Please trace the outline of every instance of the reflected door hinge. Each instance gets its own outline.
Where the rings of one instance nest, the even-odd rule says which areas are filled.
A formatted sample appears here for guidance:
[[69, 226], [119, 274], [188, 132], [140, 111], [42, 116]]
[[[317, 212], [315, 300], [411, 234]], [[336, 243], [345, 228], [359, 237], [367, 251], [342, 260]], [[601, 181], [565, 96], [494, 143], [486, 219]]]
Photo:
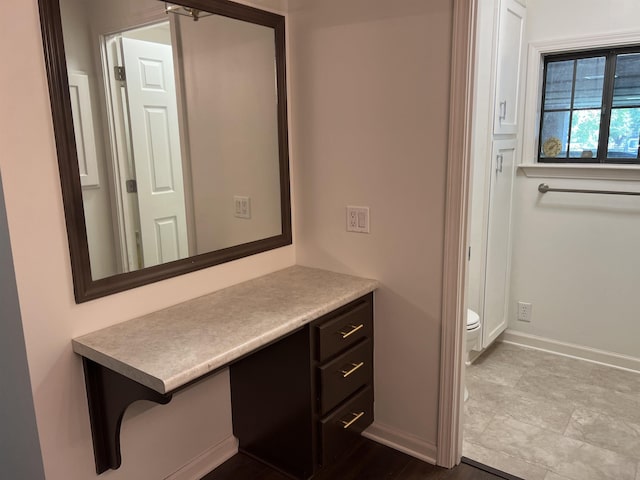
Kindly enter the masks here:
[[471, 259], [471, 246], [469, 246], [468, 249], [468, 261], [472, 260]]
[[125, 67], [121, 66], [115, 66], [114, 69], [114, 76], [117, 81], [126, 81], [126, 76]]
[[130, 179], [132, 180], [126, 180], [126, 189], [127, 193], [137, 193], [137, 183], [135, 179]]

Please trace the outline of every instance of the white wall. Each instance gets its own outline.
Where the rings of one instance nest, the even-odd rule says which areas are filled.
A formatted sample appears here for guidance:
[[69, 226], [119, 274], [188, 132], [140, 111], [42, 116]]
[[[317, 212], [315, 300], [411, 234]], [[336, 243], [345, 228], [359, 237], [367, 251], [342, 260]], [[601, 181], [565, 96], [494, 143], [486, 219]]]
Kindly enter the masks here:
[[[10, 74], [0, 76], [0, 132], [3, 151], [0, 161], [6, 206], [33, 398], [46, 478], [50, 480], [84, 480], [96, 478], [81, 363], [70, 347], [72, 338], [290, 265], [296, 261], [294, 247], [288, 247], [78, 305], [74, 303], [68, 250], [36, 0], [15, 3], [11, 15], [0, 16], [0, 53]], [[222, 373], [178, 394], [169, 405], [149, 407], [145, 402], [132, 407], [124, 419], [122, 437], [123, 467], [100, 477], [106, 480], [117, 479], [155, 480], [166, 477], [194, 458], [231, 435], [230, 399], [227, 373]]]
[[556, 187], [622, 190], [628, 189], [640, 191], [638, 182], [603, 181], [533, 178], [518, 175], [515, 193], [516, 204], [511, 295], [512, 319], [516, 318], [515, 305], [518, 300], [533, 303], [533, 321], [529, 324], [513, 320], [509, 328], [521, 332], [619, 354], [640, 358], [640, 324], [637, 320], [640, 309], [640, 297], [637, 292], [640, 257], [637, 253], [640, 242], [640, 200], [636, 197], [623, 197], [551, 193], [541, 196], [537, 191], [537, 184], [544, 182]]
[[44, 479], [44, 475], [29, 376], [14, 269], [7, 223], [2, 182], [0, 177], [0, 320], [0, 379], [0, 424], [2, 428], [0, 435], [0, 464], [2, 468], [3, 476], [16, 480], [31, 480]]
[[[417, 453], [434, 458], [437, 433], [437, 421], [440, 343], [444, 213], [451, 48], [452, 1], [446, 0], [429, 1], [417, 0], [299, 0], [290, 4], [290, 42], [293, 107], [293, 137], [296, 168], [294, 186], [298, 207], [296, 219], [299, 263], [376, 278], [383, 282], [375, 300], [375, 412], [377, 425], [385, 431], [385, 435]], [[371, 207], [371, 235], [346, 233], [345, 206], [351, 204]]]
[[605, 2], [601, 0], [562, 0], [561, 2], [552, 0], [527, 0], [527, 34], [530, 41], [549, 40], [555, 38], [562, 38], [593, 35], [623, 31], [638, 31], [638, 14], [640, 6], [636, 0], [609, 0]]
[[[640, 183], [633, 181], [578, 180], [551, 178], [528, 178], [520, 172], [517, 177], [514, 192], [515, 209], [511, 296], [510, 329], [542, 337], [628, 356], [640, 358], [640, 325], [637, 321], [640, 301], [637, 291], [640, 257], [637, 253], [640, 240], [640, 200], [636, 197], [624, 197], [549, 193], [544, 196], [537, 194], [537, 185], [544, 182], [553, 187], [584, 188], [640, 191]], [[640, 16], [640, 3], [634, 0], [617, 0], [606, 2], [595, 0], [528, 0], [528, 30], [529, 42], [537, 42], [555, 39], [635, 31], [640, 34], [637, 20]], [[533, 322], [529, 324], [516, 321], [516, 301], [533, 302]], [[523, 162], [533, 163], [535, 152], [524, 151]], [[535, 115], [535, 105], [527, 105], [525, 115]]]

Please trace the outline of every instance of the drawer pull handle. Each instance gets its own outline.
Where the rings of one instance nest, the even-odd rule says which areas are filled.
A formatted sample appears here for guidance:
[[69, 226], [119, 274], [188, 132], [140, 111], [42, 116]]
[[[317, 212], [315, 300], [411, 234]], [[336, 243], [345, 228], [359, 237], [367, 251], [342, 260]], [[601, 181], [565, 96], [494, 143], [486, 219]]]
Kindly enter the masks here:
[[343, 378], [346, 378], [353, 373], [363, 366], [364, 366], [364, 362], [359, 362], [361, 363], [354, 363], [350, 364], [354, 367], [348, 370], [341, 370], [342, 375], [343, 373]]
[[358, 413], [352, 413], [353, 417], [350, 421], [348, 421], [342, 420], [343, 428], [347, 429], [353, 424], [361, 418], [365, 413], [363, 410], [362, 412]]
[[347, 332], [343, 331], [340, 331], [339, 334], [342, 335], [342, 338], [345, 339], [351, 335], [364, 327], [364, 324], [360, 324], [358, 325], [351, 325], [351, 330]]

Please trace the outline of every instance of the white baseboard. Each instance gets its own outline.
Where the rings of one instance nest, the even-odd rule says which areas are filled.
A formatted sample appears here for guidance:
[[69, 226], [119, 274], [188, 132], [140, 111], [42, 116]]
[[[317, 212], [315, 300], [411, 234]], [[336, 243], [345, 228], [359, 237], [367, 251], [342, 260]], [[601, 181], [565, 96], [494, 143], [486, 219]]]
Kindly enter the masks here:
[[179, 470], [165, 478], [165, 480], [198, 480], [233, 456], [238, 452], [238, 442], [235, 437], [231, 436], [218, 444], [210, 448], [179, 469]]
[[388, 426], [380, 424], [379, 422], [375, 422], [365, 430], [361, 435], [376, 442], [390, 447], [414, 457], [434, 465], [436, 464], [437, 450], [436, 446], [417, 437], [405, 433]]
[[528, 334], [508, 329], [502, 335], [501, 340], [504, 342], [537, 349], [561, 355], [567, 356], [622, 369], [640, 372], [640, 359], [635, 357], [627, 356], [583, 346], [558, 341]]

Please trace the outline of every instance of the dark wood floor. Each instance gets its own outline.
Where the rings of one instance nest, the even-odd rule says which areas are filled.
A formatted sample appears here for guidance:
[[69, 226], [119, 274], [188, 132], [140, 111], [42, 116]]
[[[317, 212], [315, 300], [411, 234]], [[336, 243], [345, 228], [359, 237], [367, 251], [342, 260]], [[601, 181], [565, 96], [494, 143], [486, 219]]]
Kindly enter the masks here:
[[[492, 474], [474, 466], [462, 464], [453, 469], [449, 470], [434, 466], [392, 449], [369, 440], [363, 439], [362, 443], [354, 449], [353, 453], [338, 464], [320, 472], [314, 480], [420, 480], [496, 480], [511, 479], [515, 477]], [[214, 471], [205, 476], [202, 480], [290, 480], [289, 478], [267, 467], [243, 454], [237, 454]]]

